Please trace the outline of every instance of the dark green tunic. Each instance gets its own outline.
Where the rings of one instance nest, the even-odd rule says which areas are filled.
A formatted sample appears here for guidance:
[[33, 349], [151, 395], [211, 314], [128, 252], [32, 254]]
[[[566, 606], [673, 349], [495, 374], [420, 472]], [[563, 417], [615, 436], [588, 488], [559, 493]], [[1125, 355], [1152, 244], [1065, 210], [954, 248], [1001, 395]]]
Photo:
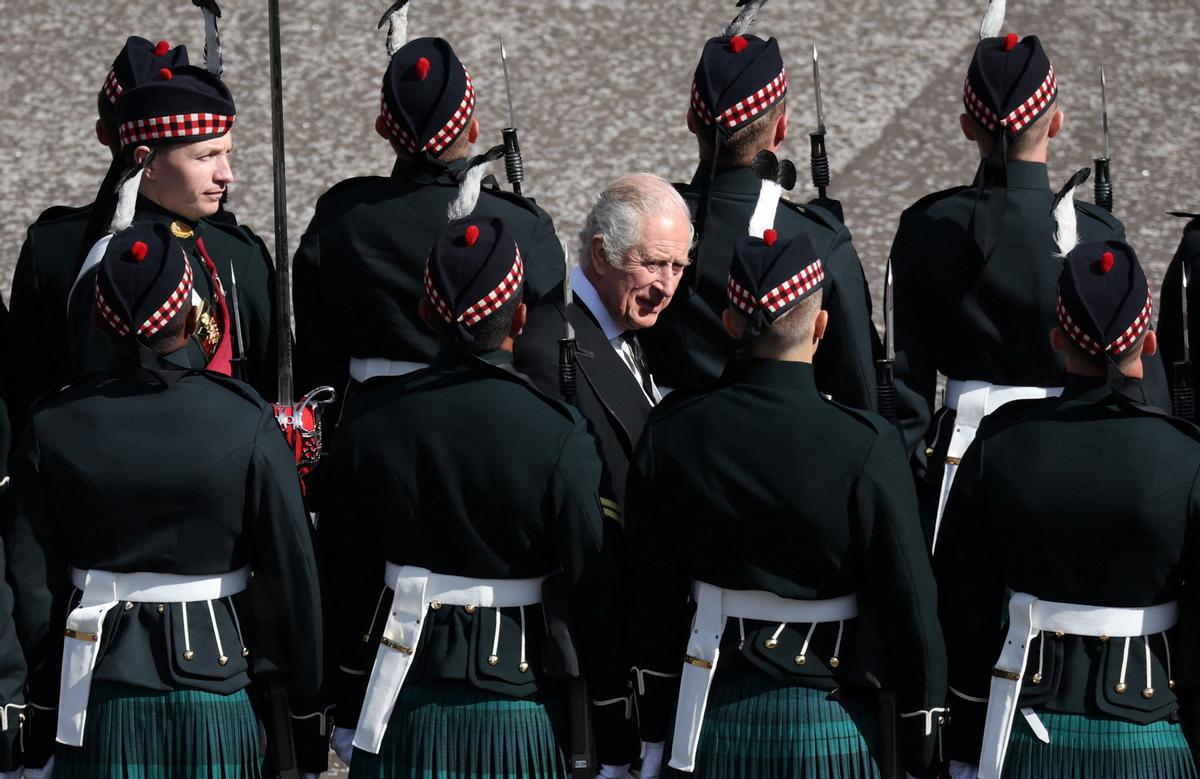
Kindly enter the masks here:
[[[762, 183], [750, 168], [734, 168], [719, 171], [713, 185], [712, 198], [698, 249], [700, 268], [687, 270], [675, 296], [654, 327], [639, 334], [657, 383], [665, 387], [687, 389], [711, 386], [721, 375], [733, 345], [721, 322], [721, 314], [727, 307], [728, 274], [736, 238], [746, 235]], [[814, 362], [819, 390], [854, 408], [875, 409], [874, 361], [878, 338], [872, 322], [870, 292], [848, 228], [823, 208], [780, 200], [774, 225], [781, 240], [805, 233], [823, 264], [826, 275], [823, 308], [829, 312], [829, 328]], [[690, 184], [676, 186], [695, 214], [709, 166], [702, 162]]]
[[[423, 275], [428, 252], [447, 221], [447, 207], [456, 195], [458, 185], [453, 176], [466, 160], [416, 169], [398, 161], [390, 176], [359, 177], [343, 181], [321, 196], [295, 256], [296, 376], [299, 390], [327, 384], [341, 391], [348, 379], [349, 358], [376, 358], [429, 364], [438, 349], [437, 339], [419, 318], [418, 303], [424, 293]], [[565, 268], [563, 251], [550, 216], [532, 200], [485, 184], [473, 215], [502, 218], [519, 246], [525, 269], [524, 301], [532, 307], [543, 300], [560, 300]]]
[[[912, 485], [895, 431], [878, 417], [828, 402], [818, 393], [811, 365], [757, 360], [741, 371], [734, 383], [698, 393], [673, 393], [653, 411], [638, 446], [626, 500], [633, 640], [636, 666], [660, 674], [680, 674], [690, 622], [689, 597], [693, 579], [730, 589], [765, 590], [785, 598], [811, 600], [857, 594], [860, 617], [847, 623], [836, 668], [829, 663], [838, 636], [835, 624], [816, 629], [805, 665], [794, 663], [810, 626], [792, 623], [779, 635], [776, 649], [764, 647], [779, 625], [746, 621], [742, 647], [737, 619], [727, 625], [714, 684], [749, 671], [817, 690], [869, 693], [873, 679], [898, 692], [901, 712], [942, 707], [945, 693], [945, 658], [937, 615], [933, 577], [920, 531]], [[643, 740], [662, 741], [670, 729], [675, 686], [647, 674], [638, 701]], [[926, 738], [923, 717], [900, 720], [904, 766], [919, 777], [932, 775], [940, 735], [938, 727]]]
[[[942, 524], [935, 561], [950, 668], [953, 756], [973, 763], [978, 757], [986, 704], [971, 699], [985, 699], [1003, 642], [1008, 590], [1051, 601], [1118, 607], [1143, 607], [1181, 599], [1180, 624], [1166, 635], [1149, 637], [1152, 694], [1142, 695], [1146, 685], [1145, 640], [1135, 637], [1130, 644], [1125, 692], [1118, 692], [1124, 640], [1043, 634], [1032, 642], [1019, 705], [1045, 711], [1108, 718], [1142, 725], [1177, 718], [1181, 692], [1196, 690], [1196, 599], [1200, 574], [1200, 431], [1189, 424], [1117, 398], [1102, 380], [1071, 375], [1061, 398], [1010, 403], [986, 418], [960, 466]], [[1141, 388], [1134, 381], [1128, 391], [1138, 397]]]
[[[329, 566], [330, 652], [339, 669], [338, 725], [354, 728], [393, 594], [383, 583], [385, 562], [422, 567], [443, 574], [481, 578], [531, 578], [556, 572], [558, 592], [565, 592], [580, 661], [594, 700], [626, 699], [628, 669], [620, 595], [619, 526], [602, 474], [602, 462], [584, 419], [573, 408], [542, 395], [511, 369], [511, 354], [500, 350], [469, 361], [447, 348], [428, 369], [400, 377], [368, 380], [357, 392], [335, 439], [321, 480], [328, 507], [321, 515], [318, 545]], [[518, 608], [500, 609], [499, 663], [488, 664], [498, 611], [443, 607], [429, 612], [407, 683], [463, 682], [484, 691], [520, 698], [556, 698], [562, 687], [543, 668], [555, 645], [543, 626], [542, 607], [525, 607], [527, 670], [519, 669], [521, 618]], [[597, 708], [596, 735], [600, 760], [617, 765], [630, 761], [624, 703]], [[395, 714], [385, 742], [403, 737]]]
[[[1167, 270], [1163, 282], [1158, 313], [1157, 330], [1161, 355], [1172, 387], [1176, 384], [1174, 365], [1184, 359], [1183, 345], [1182, 268], [1187, 267], [1189, 284], [1188, 293], [1189, 320], [1187, 328], [1191, 344], [1193, 349], [1200, 345], [1200, 283], [1200, 217], [1192, 217], [1186, 226], [1178, 248]], [[1200, 386], [1200, 373], [1196, 361], [1192, 360], [1189, 377], [1193, 388]]]
[[[12, 484], [6, 497], [3, 527], [16, 603], [15, 625], [30, 665], [29, 696], [45, 722], [27, 742], [38, 766], [53, 747], [66, 616], [79, 598], [68, 577], [68, 567], [123, 572], [152, 572], [191, 575], [220, 574], [249, 565], [255, 573], [250, 588], [239, 596], [212, 602], [213, 618], [202, 603], [189, 604], [190, 635], [184, 637], [182, 607], [144, 603], [111, 610], [107, 616], [94, 681], [164, 691], [187, 689], [229, 695], [246, 688], [259, 673], [282, 669], [287, 676], [291, 707], [297, 716], [318, 712], [321, 677], [321, 603], [310, 532], [292, 456], [281, 435], [272, 410], [248, 385], [206, 372], [187, 371], [165, 358], [138, 357], [124, 352], [116, 357], [109, 373], [89, 375], [36, 403], [14, 456]], [[325, 743], [307, 739], [302, 757], [313, 771], [325, 765]], [[228, 660], [221, 664], [212, 625], [214, 618]], [[319, 717], [296, 721], [315, 730]], [[98, 722], [89, 718], [85, 741]], [[183, 656], [189, 641], [194, 657]]]

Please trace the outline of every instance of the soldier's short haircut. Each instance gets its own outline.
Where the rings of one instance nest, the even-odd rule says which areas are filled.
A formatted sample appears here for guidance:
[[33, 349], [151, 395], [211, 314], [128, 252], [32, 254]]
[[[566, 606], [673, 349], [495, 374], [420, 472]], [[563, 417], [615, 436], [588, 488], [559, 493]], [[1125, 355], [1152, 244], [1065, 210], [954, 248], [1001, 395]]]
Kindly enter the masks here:
[[[520, 290], [488, 316], [468, 329], [473, 339], [470, 345], [470, 352], [477, 354], [493, 351], [501, 346], [510, 333], [513, 318], [518, 307], [523, 302], [523, 286]], [[434, 327], [442, 341], [458, 342], [457, 330], [435, 314], [434, 319]]]
[[[777, 102], [762, 116], [738, 130], [730, 137], [723, 140], [718, 157], [718, 164], [732, 166], [749, 166], [758, 152], [772, 145], [775, 123], [779, 116], [786, 111], [786, 96]], [[697, 134], [706, 157], [711, 155], [712, 138], [710, 130], [702, 130]], [[697, 128], [701, 125], [693, 110], [693, 120]]]
[[[823, 291], [818, 290], [801, 301], [793, 308], [771, 324], [768, 330], [756, 338], [754, 345], [771, 352], [777, 352], [805, 342], [812, 338], [816, 316], [821, 308]], [[734, 310], [735, 315], [739, 321], [744, 323], [746, 316]]]
[[[1122, 353], [1116, 365], [1122, 370], [1135, 360], [1141, 359], [1142, 353], [1142, 348], [1146, 335], [1150, 331], [1146, 330]], [[1092, 355], [1080, 348], [1068, 337], [1067, 342], [1067, 348], [1079, 362], [1088, 363], [1100, 367], [1105, 366], [1108, 361], [1106, 356], [1102, 353]]]
[[579, 234], [579, 262], [585, 262], [590, 253], [593, 238], [598, 235], [602, 238], [606, 258], [611, 265], [621, 269], [627, 252], [639, 243], [642, 223], [649, 216], [672, 213], [691, 225], [691, 215], [686, 203], [670, 183], [651, 173], [633, 173], [621, 177], [599, 194]]
[[[1008, 153], [1008, 159], [1025, 155], [1046, 140], [1048, 134], [1053, 115], [1057, 110], [1061, 110], [1061, 99], [1052, 106], [1052, 110], [1046, 112], [1032, 123], [1026, 130], [1014, 139], [1009, 138]], [[986, 129], [971, 115], [967, 114], [976, 132], [976, 137], [990, 138], [994, 144], [999, 135]]]

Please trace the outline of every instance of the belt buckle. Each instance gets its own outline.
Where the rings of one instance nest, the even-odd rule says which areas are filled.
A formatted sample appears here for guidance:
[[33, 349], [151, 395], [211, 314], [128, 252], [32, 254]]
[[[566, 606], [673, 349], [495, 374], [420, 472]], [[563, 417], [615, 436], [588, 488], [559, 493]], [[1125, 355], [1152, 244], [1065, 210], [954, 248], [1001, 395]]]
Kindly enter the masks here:
[[98, 638], [97, 634], [67, 628], [63, 631], [65, 637], [88, 642], [96, 642]]
[[705, 670], [711, 670], [713, 667], [713, 663], [709, 661], [689, 655], [685, 655], [685, 663], [692, 665]]
[[1017, 682], [1021, 680], [1021, 674], [1018, 672], [1009, 671], [998, 667], [994, 667], [992, 673], [993, 677], [1004, 679], [1013, 682]]
[[380, 643], [387, 648], [395, 650], [407, 655], [413, 655], [413, 648], [404, 645], [398, 642], [388, 639], [386, 636], [381, 638]]

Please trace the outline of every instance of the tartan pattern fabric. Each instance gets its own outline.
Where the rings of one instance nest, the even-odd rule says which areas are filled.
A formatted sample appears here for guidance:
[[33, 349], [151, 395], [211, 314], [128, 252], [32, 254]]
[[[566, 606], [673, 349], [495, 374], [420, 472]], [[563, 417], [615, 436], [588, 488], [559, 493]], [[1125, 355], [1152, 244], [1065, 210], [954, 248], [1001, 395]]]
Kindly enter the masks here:
[[1052, 65], [1044, 80], [1031, 96], [1002, 119], [978, 96], [971, 84], [969, 73], [964, 85], [964, 104], [973, 117], [989, 131], [995, 131], [997, 126], [1009, 128], [1014, 134], [1018, 134], [1036, 119], [1053, 100], [1056, 94], [1056, 79]]
[[407, 682], [392, 713], [379, 755], [355, 749], [349, 773], [351, 779], [370, 779], [472, 777], [476, 779], [566, 779], [569, 775], [561, 744], [566, 729], [563, 703], [553, 698], [515, 698], [476, 688], [462, 681], [446, 680], [431, 682]]
[[210, 113], [188, 113], [167, 116], [146, 118], [124, 123], [119, 128], [119, 136], [122, 146], [138, 143], [149, 140], [180, 139], [201, 136], [218, 136], [223, 135], [230, 130], [236, 116]]
[[[773, 679], [755, 669], [726, 675], [719, 671], [710, 691], [694, 774], [664, 767], [663, 776], [691, 779], [759, 779], [763, 777], [851, 777], [866, 779], [881, 777], [874, 754], [877, 750], [878, 733], [875, 696], [843, 688], [839, 700], [831, 700], [830, 693]], [[669, 743], [663, 753], [670, 755]]]
[[[429, 139], [421, 145], [420, 150], [429, 152], [435, 157], [452, 144], [466, 126], [473, 114], [475, 103], [475, 93], [469, 73], [464, 64], [463, 68], [466, 84], [463, 98], [458, 107], [445, 124]], [[396, 120], [387, 103], [386, 92], [381, 91], [381, 105], [380, 114], [388, 130], [409, 154], [414, 154], [418, 151], [417, 142]]]
[[1024, 717], [1015, 717], [1003, 776], [1024, 779], [1048, 779], [1060, 777], [1104, 777], [1114, 779], [1132, 779], [1144, 777], [1159, 779], [1197, 779], [1197, 770], [1181, 725], [1162, 720], [1144, 726], [1122, 720], [1038, 710], [1037, 715], [1050, 735], [1050, 743], [1043, 743], [1033, 733]]
[[730, 304], [736, 309], [740, 311], [747, 316], [752, 315], [756, 307], [756, 302], [751, 294], [738, 284], [734, 278], [730, 276], [728, 282], [727, 294]]
[[[1110, 343], [1103, 350], [1109, 353], [1119, 355], [1135, 343], [1147, 329], [1153, 312], [1152, 297], [1148, 295], [1146, 302], [1135, 320]], [[1063, 302], [1060, 294], [1055, 303], [1060, 324], [1071, 340], [1080, 348], [1090, 355], [1095, 355], [1101, 352], [1101, 344], [1074, 321]]]
[[424, 286], [427, 296], [438, 313], [447, 323], [452, 323], [454, 318], [448, 306], [434, 285], [431, 276], [428, 265], [427, 264], [424, 275]]
[[[164, 328], [190, 300], [193, 287], [193, 274], [190, 263], [185, 258], [183, 275], [177, 287], [159, 307], [138, 327], [137, 336], [152, 336]], [[111, 306], [104, 295], [99, 281], [100, 275], [96, 275], [95, 306], [102, 318], [118, 336], [127, 336], [131, 334], [131, 328]]]
[[98, 680], [93, 683], [88, 709], [88, 729], [82, 748], [56, 744], [54, 775], [60, 779], [194, 779], [198, 777], [222, 777], [226, 779], [260, 779], [263, 775], [256, 717], [245, 690], [227, 696], [190, 689], [159, 691]]
[[698, 116], [705, 125], [719, 124], [732, 131], [751, 121], [769, 108], [786, 94], [787, 83], [785, 67], [774, 79], [752, 94], [740, 100], [714, 118], [712, 112], [700, 96], [697, 85], [694, 80], [692, 84], [691, 105]]
[[458, 317], [458, 321], [462, 322], [468, 326], [473, 326], [493, 313], [510, 299], [523, 282], [524, 277], [522, 260], [518, 249], [516, 253], [514, 262], [508, 273], [494, 289], [474, 304], [468, 308]]
[[124, 90], [117, 77], [115, 70], [110, 69], [103, 85], [102, 90], [111, 104], [115, 104]]
[[795, 275], [769, 291], [759, 299], [760, 304], [773, 314], [801, 297], [824, 280], [824, 273], [822, 261], [818, 259]]

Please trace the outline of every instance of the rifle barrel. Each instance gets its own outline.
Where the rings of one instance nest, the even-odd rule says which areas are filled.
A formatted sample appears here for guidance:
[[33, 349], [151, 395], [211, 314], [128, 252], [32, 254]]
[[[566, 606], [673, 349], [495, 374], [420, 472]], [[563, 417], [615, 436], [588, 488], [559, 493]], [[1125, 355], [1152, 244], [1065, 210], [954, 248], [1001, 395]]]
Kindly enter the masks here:
[[289, 405], [294, 399], [292, 365], [290, 256], [288, 247], [287, 226], [285, 160], [279, 5], [278, 0], [268, 0], [273, 173], [274, 193], [275, 257], [277, 269], [277, 288], [276, 315], [278, 338], [278, 402]]

